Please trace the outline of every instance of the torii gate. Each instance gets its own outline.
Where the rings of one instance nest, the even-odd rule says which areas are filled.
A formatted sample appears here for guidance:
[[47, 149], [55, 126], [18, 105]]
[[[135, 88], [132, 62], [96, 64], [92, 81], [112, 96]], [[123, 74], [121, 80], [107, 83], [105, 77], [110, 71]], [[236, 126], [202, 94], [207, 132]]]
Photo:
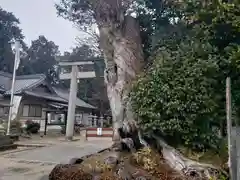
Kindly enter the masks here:
[[83, 72], [79, 71], [79, 66], [90, 65], [94, 66], [94, 62], [92, 61], [82, 61], [74, 62], [60, 61], [59, 64], [60, 67], [71, 67], [71, 72], [67, 73], [61, 72], [60, 77], [60, 79], [64, 80], [71, 79], [70, 85], [70, 89], [68, 107], [67, 123], [66, 128], [66, 139], [68, 140], [72, 140], [73, 138], [74, 127], [75, 117], [75, 112], [76, 104], [75, 99], [76, 101], [78, 79], [92, 78], [96, 77], [95, 71], [91, 71]]

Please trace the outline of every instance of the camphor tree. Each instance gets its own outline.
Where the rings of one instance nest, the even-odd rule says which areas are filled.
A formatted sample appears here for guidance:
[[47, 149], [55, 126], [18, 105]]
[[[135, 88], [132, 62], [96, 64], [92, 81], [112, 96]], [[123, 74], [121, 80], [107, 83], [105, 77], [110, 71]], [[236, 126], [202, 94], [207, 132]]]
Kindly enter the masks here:
[[[161, 3], [166, 1], [148, 0], [141, 1], [127, 0], [61, 0], [61, 2], [56, 6], [59, 14], [65, 18], [70, 20], [75, 23], [86, 27], [95, 23], [98, 25], [100, 36], [100, 46], [103, 52], [106, 67], [105, 72], [105, 81], [107, 85], [107, 91], [113, 118], [114, 134], [114, 140], [120, 140], [120, 134], [118, 130], [121, 127], [125, 133], [131, 134], [135, 145], [140, 144], [136, 123], [131, 107], [130, 97], [128, 96], [133, 82], [139, 73], [143, 70], [144, 64], [143, 48], [140, 34], [144, 29], [141, 29], [136, 19], [130, 15], [130, 10], [138, 3], [144, 2], [149, 3], [150, 1], [155, 2], [158, 7], [161, 8]], [[161, 139], [157, 138], [162, 148], [163, 157], [165, 158], [171, 167], [180, 172], [191, 173], [192, 171], [207, 175], [211, 166], [201, 164], [190, 160], [184, 157], [175, 150], [162, 141]], [[163, 16], [167, 15], [171, 16], [171, 11], [167, 10], [165, 12], [156, 10], [152, 11], [149, 11], [150, 16], [142, 16], [142, 18], [146, 18], [152, 16], [161, 12], [161, 20], [166, 19], [168, 24], [170, 20]], [[151, 28], [149, 32], [146, 30], [144, 34], [152, 33]], [[152, 22], [156, 22], [158, 19], [151, 18]], [[147, 42], [149, 48], [151, 42]], [[154, 30], [156, 27], [151, 26]], [[172, 16], [172, 21], [175, 19]]]
[[[115, 140], [119, 139], [119, 134], [117, 129], [122, 126], [124, 122], [135, 122], [131, 111], [128, 96], [131, 83], [135, 78], [137, 74], [141, 71], [143, 62], [143, 55], [139, 27], [137, 21], [130, 15], [126, 13], [132, 3], [132, 0], [85, 0], [81, 1], [69, 0], [63, 0], [56, 6], [60, 15], [71, 20], [72, 21], [83, 26], [88, 26], [94, 23], [98, 25], [100, 36], [100, 46], [103, 51], [106, 66], [105, 73], [105, 81], [107, 85], [107, 91], [113, 118], [113, 125], [115, 130], [114, 135]], [[132, 123], [128, 123], [129, 126]]]

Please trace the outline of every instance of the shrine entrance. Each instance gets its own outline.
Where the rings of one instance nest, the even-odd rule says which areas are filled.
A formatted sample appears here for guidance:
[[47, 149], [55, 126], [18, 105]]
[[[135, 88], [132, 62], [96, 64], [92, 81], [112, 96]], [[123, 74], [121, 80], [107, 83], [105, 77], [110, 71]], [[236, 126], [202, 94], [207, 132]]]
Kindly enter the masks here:
[[[47, 135], [47, 129], [48, 127], [52, 127], [56, 126], [55, 127], [59, 126], [59, 129], [61, 126], [62, 130], [58, 129], [61, 131], [66, 127], [67, 121], [67, 110], [63, 109], [65, 110], [53, 110], [47, 109], [49, 110], [45, 110], [45, 116], [44, 131], [44, 135]], [[52, 118], [53, 116], [54, 114], [54, 118]]]
[[[61, 61], [60, 60], [59, 65], [61, 68], [60, 79], [63, 80], [70, 80], [70, 91], [68, 101], [68, 111], [67, 115], [66, 134], [66, 138], [67, 140], [71, 140], [73, 139], [74, 131], [75, 117], [76, 101], [77, 95], [78, 79], [95, 78], [96, 76], [94, 68], [94, 64], [93, 60], [88, 61], [84, 60], [76, 62], [65, 61]], [[67, 69], [71, 69], [68, 72]]]

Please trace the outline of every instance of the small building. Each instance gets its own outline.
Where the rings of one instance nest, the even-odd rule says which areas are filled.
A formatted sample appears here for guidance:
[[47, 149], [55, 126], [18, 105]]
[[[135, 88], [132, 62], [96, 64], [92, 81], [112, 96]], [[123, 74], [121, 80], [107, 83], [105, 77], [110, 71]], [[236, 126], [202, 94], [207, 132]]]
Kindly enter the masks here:
[[[16, 116], [16, 119], [24, 122], [27, 120], [31, 120], [39, 122], [41, 126], [41, 131], [45, 126], [46, 122], [49, 124], [59, 122], [59, 119], [66, 119], [67, 114], [69, 92], [68, 89], [65, 89], [53, 86], [48, 83], [45, 75], [41, 74], [35, 74], [33, 75], [28, 75], [16, 76], [15, 88], [14, 95], [19, 97], [20, 100]], [[12, 74], [4, 72], [0, 72], [0, 115], [1, 119], [7, 119], [9, 111], [10, 97], [11, 92]], [[95, 108], [95, 107], [89, 104], [78, 98], [76, 100], [76, 121], [81, 124], [85, 125], [89, 124], [88, 123], [89, 116]]]

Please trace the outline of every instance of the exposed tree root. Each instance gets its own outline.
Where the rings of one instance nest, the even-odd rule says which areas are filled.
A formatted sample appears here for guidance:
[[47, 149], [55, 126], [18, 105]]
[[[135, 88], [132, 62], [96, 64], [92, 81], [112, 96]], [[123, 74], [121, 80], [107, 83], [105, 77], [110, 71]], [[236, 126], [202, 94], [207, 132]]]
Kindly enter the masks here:
[[[217, 177], [222, 174], [223, 174], [228, 177], [228, 174], [223, 170], [210, 164], [206, 164], [197, 162], [185, 157], [178, 151], [174, 148], [170, 146], [161, 138], [155, 135], [156, 136], [153, 136], [158, 146], [158, 149], [160, 149], [162, 154], [163, 158], [170, 167], [175, 171], [184, 175], [195, 177], [202, 179], [209, 179], [213, 177]], [[130, 130], [130, 132], [128, 131], [129, 132], [120, 133], [120, 136], [123, 137], [132, 139], [136, 139], [138, 140], [133, 140], [133, 142], [140, 142], [141, 147], [145, 147], [148, 146], [147, 142], [142, 138], [141, 134], [138, 130], [138, 127], [133, 123], [125, 123], [122, 125], [129, 126], [127, 127], [123, 127], [124, 130]], [[130, 145], [123, 138], [122, 142], [128, 146], [126, 147], [130, 147]], [[139, 144], [136, 146], [140, 147]]]
[[197, 177], [203, 179], [209, 179], [213, 177], [217, 177], [221, 174], [223, 174], [227, 176], [227, 173], [223, 170], [210, 164], [206, 164], [197, 162], [192, 160], [185, 157], [178, 151], [174, 148], [168, 145], [164, 140], [157, 136], [154, 136], [158, 145], [161, 150], [163, 158], [164, 158], [169, 166], [176, 171], [185, 175]]

